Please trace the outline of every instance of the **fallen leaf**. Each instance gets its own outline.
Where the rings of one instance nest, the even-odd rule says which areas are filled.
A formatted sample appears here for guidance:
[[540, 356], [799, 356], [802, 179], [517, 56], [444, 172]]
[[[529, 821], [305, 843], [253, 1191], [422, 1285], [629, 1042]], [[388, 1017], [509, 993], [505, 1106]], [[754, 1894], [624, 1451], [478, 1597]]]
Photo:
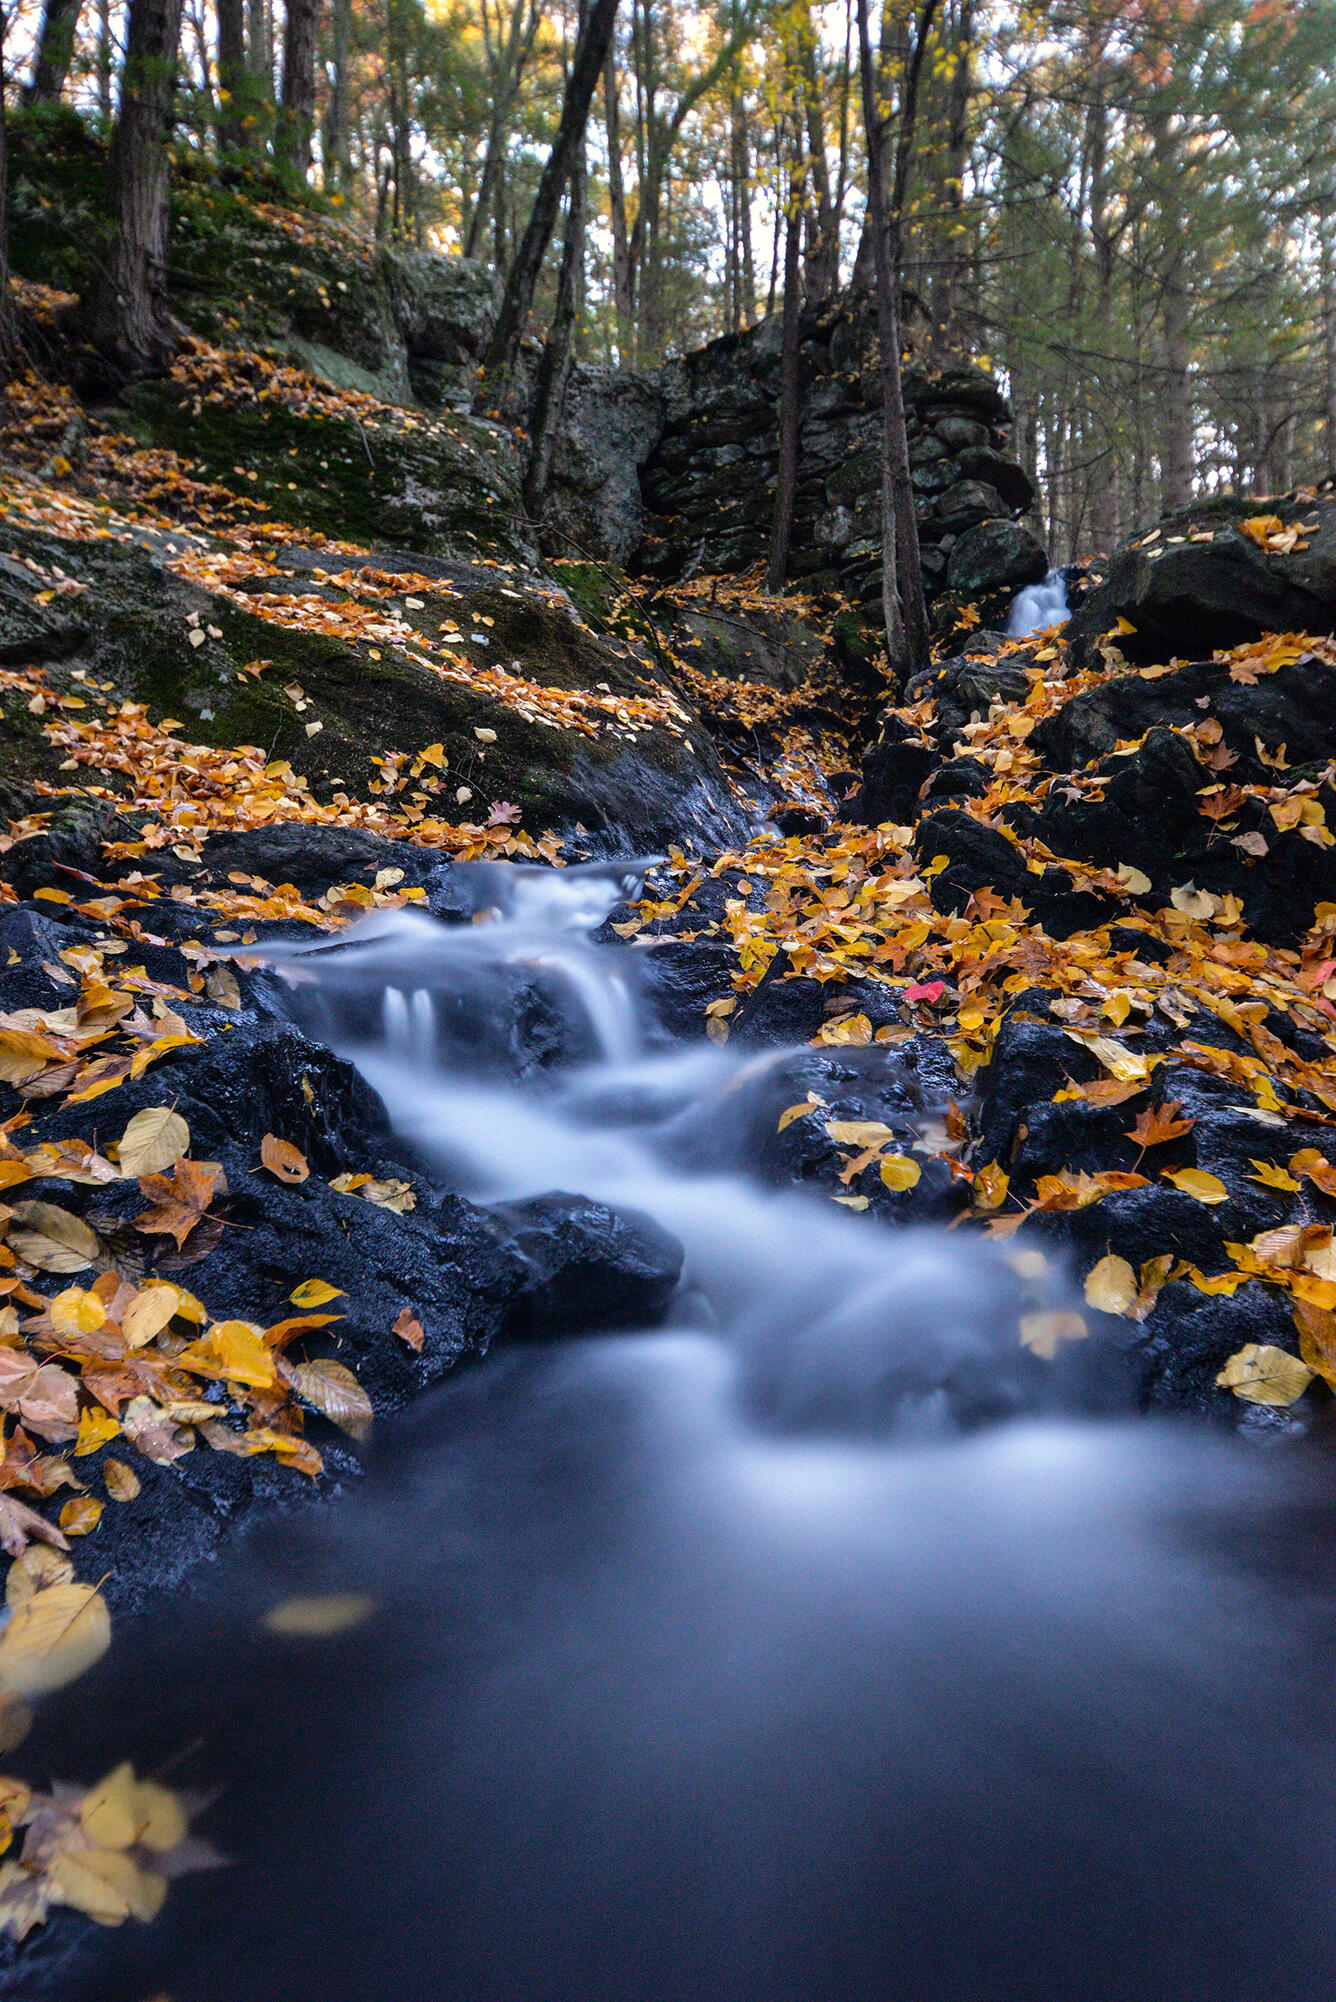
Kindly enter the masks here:
[[358, 1440], [365, 1438], [370, 1429], [374, 1415], [370, 1399], [351, 1371], [337, 1361], [322, 1359], [307, 1363], [280, 1366], [283, 1381], [336, 1426]]
[[134, 1500], [141, 1491], [141, 1483], [130, 1467], [120, 1460], [108, 1458], [103, 1465], [103, 1479], [109, 1496], [117, 1502], [124, 1503]]
[[123, 1175], [132, 1178], [165, 1173], [179, 1158], [188, 1154], [191, 1142], [189, 1126], [183, 1117], [167, 1106], [156, 1106], [143, 1109], [128, 1121], [117, 1147], [117, 1161]]
[[1228, 1200], [1228, 1188], [1219, 1178], [1208, 1172], [1189, 1168], [1177, 1171], [1162, 1171], [1161, 1179], [1167, 1181], [1182, 1192], [1207, 1205], [1215, 1205]]
[[1196, 1121], [1193, 1117], [1181, 1118], [1174, 1116], [1181, 1111], [1181, 1104], [1177, 1100], [1144, 1110], [1125, 1136], [1144, 1150], [1183, 1136], [1194, 1128]]
[[415, 1353], [422, 1350], [424, 1342], [424, 1330], [421, 1323], [409, 1308], [405, 1307], [400, 1313], [393, 1324], [392, 1332], [405, 1342]]
[[905, 1192], [916, 1186], [922, 1177], [919, 1162], [904, 1154], [886, 1156], [880, 1163], [878, 1171], [883, 1184], [894, 1192]]
[[1235, 1396], [1250, 1402], [1280, 1407], [1290, 1406], [1305, 1392], [1315, 1372], [1300, 1359], [1275, 1345], [1249, 1343], [1233, 1354], [1215, 1379], [1217, 1386], [1234, 1391]]
[[[0, 1546], [12, 1557], [17, 1558], [25, 1549], [31, 1539], [36, 1538], [40, 1543], [62, 1550], [67, 1548], [66, 1540], [60, 1531], [44, 1517], [11, 1495], [0, 1493]], [[11, 1568], [11, 1579], [15, 1571]]]
[[1257, 1182], [1264, 1186], [1288, 1193], [1297, 1193], [1301, 1185], [1294, 1176], [1278, 1166], [1252, 1157], [1251, 1165], [1256, 1172], [1248, 1178]]
[[79, 1496], [66, 1503], [60, 1513], [60, 1525], [66, 1536], [84, 1536], [96, 1529], [102, 1515], [104, 1504], [98, 1499], [88, 1496]]
[[344, 1297], [343, 1289], [337, 1288], [320, 1278], [312, 1278], [301, 1283], [289, 1294], [290, 1303], [304, 1309], [322, 1306], [337, 1298]]
[[295, 1145], [268, 1132], [262, 1139], [260, 1152], [262, 1165], [278, 1179], [289, 1185], [299, 1185], [309, 1178], [310, 1171], [307, 1159]]
[[1137, 1302], [1141, 1290], [1134, 1269], [1126, 1259], [1110, 1253], [1100, 1260], [1091, 1270], [1084, 1283], [1084, 1295], [1087, 1305], [1099, 1311], [1127, 1317]]
[[176, 1358], [177, 1367], [206, 1376], [215, 1376], [252, 1388], [266, 1390], [274, 1388], [278, 1380], [274, 1353], [265, 1342], [263, 1331], [253, 1324], [238, 1318], [212, 1324], [205, 1336], [182, 1351]]
[[76, 1679], [98, 1660], [110, 1644], [111, 1628], [105, 1601], [94, 1587], [70, 1582], [38, 1591], [13, 1610], [8, 1625], [0, 1635], [0, 1689], [25, 1696], [49, 1693]]
[[15, 1206], [7, 1243], [17, 1255], [40, 1269], [60, 1273], [82, 1270], [97, 1260], [102, 1250], [99, 1238], [79, 1217], [57, 1205], [27, 1200]]
[[1044, 1360], [1054, 1360], [1059, 1342], [1085, 1339], [1088, 1335], [1088, 1325], [1081, 1314], [1072, 1310], [1049, 1310], [1022, 1315], [1019, 1325], [1020, 1343]]
[[215, 1163], [197, 1163], [181, 1157], [176, 1163], [173, 1175], [154, 1174], [138, 1177], [139, 1187], [154, 1206], [134, 1220], [136, 1229], [147, 1234], [171, 1235], [180, 1249], [210, 1207], [222, 1169]]
[[286, 1637], [325, 1638], [348, 1630], [362, 1623], [375, 1612], [375, 1601], [367, 1595], [359, 1593], [332, 1593], [294, 1596], [272, 1607], [265, 1616], [264, 1624], [272, 1632]]

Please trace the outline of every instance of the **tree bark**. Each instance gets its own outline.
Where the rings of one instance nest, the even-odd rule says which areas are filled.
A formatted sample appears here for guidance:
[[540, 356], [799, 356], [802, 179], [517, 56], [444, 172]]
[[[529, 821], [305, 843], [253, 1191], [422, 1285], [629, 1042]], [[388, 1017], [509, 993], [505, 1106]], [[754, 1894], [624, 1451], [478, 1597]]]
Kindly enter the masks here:
[[275, 137], [275, 157], [278, 164], [295, 181], [304, 183], [310, 168], [315, 105], [315, 61], [318, 0], [287, 0], [280, 105]]
[[78, 21], [81, 10], [81, 0], [45, 0], [41, 25], [31, 79], [24, 93], [25, 102], [31, 104], [54, 103], [60, 99], [71, 67]]
[[94, 311], [94, 342], [107, 363], [122, 380], [132, 380], [160, 373], [168, 366], [176, 344], [165, 301], [170, 137], [183, 0], [130, 0], [118, 117], [109, 156], [109, 206], [117, 229]]
[[15, 319], [11, 293], [8, 254], [8, 176], [6, 111], [4, 93], [5, 71], [5, 33], [8, 17], [0, 10], [0, 385], [7, 383], [14, 372], [16, 357]]
[[248, 139], [246, 113], [251, 93], [245, 54], [245, 0], [215, 0], [220, 105], [218, 135], [220, 147], [235, 152], [245, 147]]
[[523, 488], [526, 507], [532, 519], [538, 520], [548, 487], [557, 428], [560, 423], [574, 359], [574, 344], [580, 309], [586, 235], [587, 179], [583, 145], [573, 167], [556, 307], [536, 376], [529, 459]]
[[497, 198], [509, 129], [509, 121], [541, 18], [541, 8], [527, 0], [515, 0], [505, 45], [493, 62], [493, 106], [478, 194], [465, 238], [464, 255], [477, 256], [489, 204]]
[[928, 660], [927, 628], [900, 368], [899, 291], [900, 281], [901, 226], [917, 102], [918, 78], [936, 0], [926, 0], [915, 46], [908, 58], [902, 94], [892, 197], [888, 203], [885, 176], [886, 151], [867, 16], [867, 0], [858, 0], [860, 73], [868, 158], [868, 226], [872, 239], [882, 401], [882, 486], [883, 614], [889, 663], [893, 673], [905, 679]]
[[610, 39], [604, 70], [604, 112], [608, 166], [609, 205], [613, 255], [612, 260], [613, 292], [617, 329], [619, 364], [624, 367], [635, 359], [635, 297], [623, 172], [615, 43]]
[[583, 143], [594, 91], [604, 68], [620, 0], [594, 0], [579, 34], [566, 86], [558, 130], [542, 175], [525, 232], [514, 258], [485, 362], [485, 371], [507, 387], [531, 309], [538, 278], [554, 228], [562, 196]]
[[1328, 476], [1336, 479], [1336, 222], [1328, 218], [1321, 231], [1320, 245], [1323, 322], [1323, 395], [1325, 468]]
[[346, 193], [352, 181], [349, 70], [352, 15], [351, 0], [334, 0], [332, 19], [332, 63], [333, 73], [328, 112], [326, 146], [326, 185]]
[[777, 594], [783, 591], [790, 551], [798, 474], [800, 426], [801, 251], [804, 216], [804, 173], [801, 161], [802, 135], [795, 121], [795, 158], [790, 169], [785, 235], [779, 443], [775, 506], [765, 581], [765, 590]]
[[247, 0], [247, 57], [257, 99], [261, 105], [271, 104], [273, 95], [273, 52], [271, 18], [267, 0]]

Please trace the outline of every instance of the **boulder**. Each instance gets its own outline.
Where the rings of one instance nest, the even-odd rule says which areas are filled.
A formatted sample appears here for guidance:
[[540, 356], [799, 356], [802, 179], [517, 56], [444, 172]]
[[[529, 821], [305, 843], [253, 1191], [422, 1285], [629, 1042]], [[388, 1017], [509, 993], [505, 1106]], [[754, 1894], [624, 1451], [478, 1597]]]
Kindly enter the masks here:
[[1045, 577], [1049, 567], [1048, 552], [1035, 534], [1021, 522], [1000, 518], [981, 521], [965, 529], [951, 549], [946, 572], [948, 589], [966, 598], [997, 590], [1020, 589]]
[[[1271, 631], [1329, 632], [1336, 623], [1336, 497], [1325, 493], [1314, 500], [1299, 496], [1254, 500], [1238, 497], [1203, 502], [1162, 520], [1154, 530], [1137, 534], [1114, 551], [1104, 584], [1092, 592], [1070, 622], [1069, 638], [1079, 662], [1093, 657], [1096, 640], [1124, 618], [1135, 630], [1119, 639], [1131, 658], [1161, 660], [1174, 655], [1202, 656], [1216, 648], [1228, 648]], [[1244, 530], [1244, 524], [1269, 517], [1277, 521], [1281, 531], [1269, 549]], [[1282, 547], [1288, 527], [1299, 530], [1292, 550]]]

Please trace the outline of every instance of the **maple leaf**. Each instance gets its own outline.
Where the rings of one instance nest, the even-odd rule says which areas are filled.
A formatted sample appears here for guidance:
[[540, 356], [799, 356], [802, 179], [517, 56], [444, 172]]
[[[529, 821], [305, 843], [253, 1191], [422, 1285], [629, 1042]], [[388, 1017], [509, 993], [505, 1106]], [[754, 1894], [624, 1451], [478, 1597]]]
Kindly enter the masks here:
[[1140, 1114], [1133, 1126], [1124, 1136], [1137, 1144], [1142, 1151], [1184, 1136], [1194, 1128], [1197, 1120], [1193, 1117], [1181, 1118], [1174, 1116], [1181, 1112], [1181, 1101], [1174, 1100], [1157, 1107], [1148, 1108]]
[[494, 804], [485, 825], [489, 827], [507, 825], [518, 825], [522, 818], [522, 811], [520, 807], [508, 801], [499, 801]]
[[180, 1249], [208, 1211], [223, 1172], [220, 1163], [193, 1162], [183, 1157], [178, 1159], [173, 1174], [152, 1174], [138, 1177], [138, 1186], [154, 1207], [134, 1219], [135, 1228], [147, 1234], [171, 1235]]

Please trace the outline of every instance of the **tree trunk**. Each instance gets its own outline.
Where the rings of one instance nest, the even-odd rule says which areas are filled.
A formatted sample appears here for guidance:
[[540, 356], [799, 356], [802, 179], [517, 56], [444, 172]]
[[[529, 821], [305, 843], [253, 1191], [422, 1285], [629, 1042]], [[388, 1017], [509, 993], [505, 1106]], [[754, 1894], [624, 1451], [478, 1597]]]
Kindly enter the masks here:
[[635, 293], [623, 173], [615, 44], [610, 40], [604, 69], [604, 106], [612, 251], [613, 296], [617, 327], [619, 365], [625, 367], [635, 359]]
[[1336, 478], [1336, 226], [1329, 218], [1321, 232], [1321, 274], [1323, 309], [1323, 390], [1325, 466], [1328, 476]]
[[766, 591], [777, 594], [783, 591], [790, 552], [798, 475], [800, 428], [801, 249], [805, 202], [804, 173], [801, 161], [801, 129], [795, 126], [795, 158], [790, 169], [785, 235], [784, 282], [778, 460], [774, 516], [765, 580]]
[[304, 182], [310, 169], [315, 105], [315, 61], [318, 0], [287, 0], [285, 24], [280, 108], [275, 137], [275, 160], [294, 182]]
[[118, 117], [109, 156], [109, 206], [117, 229], [94, 311], [94, 343], [120, 379], [132, 380], [166, 371], [176, 344], [165, 301], [170, 137], [183, 0], [130, 0]]
[[498, 202], [511, 113], [534, 42], [542, 10], [526, 0], [515, 0], [506, 42], [493, 61], [493, 106], [477, 200], [470, 218], [463, 254], [477, 256], [489, 204]]
[[248, 63], [260, 103], [266, 105], [271, 102], [273, 90], [273, 55], [271, 21], [266, 0], [247, 0], [247, 49]]
[[868, 226], [872, 240], [882, 399], [882, 491], [883, 613], [889, 664], [893, 673], [905, 679], [928, 660], [927, 628], [900, 368], [899, 292], [902, 218], [917, 100], [917, 83], [936, 0], [926, 0], [914, 49], [908, 58], [902, 93], [892, 200], [888, 203], [885, 176], [886, 152], [865, 0], [858, 0], [860, 73], [868, 158]]
[[574, 358], [574, 341], [579, 316], [586, 236], [586, 169], [583, 145], [573, 168], [555, 312], [536, 375], [530, 453], [523, 489], [526, 507], [532, 519], [538, 520], [548, 487], [557, 428], [561, 419]]
[[16, 345], [13, 303], [11, 294], [8, 254], [8, 182], [6, 111], [4, 93], [5, 69], [5, 32], [8, 17], [0, 10], [0, 386], [7, 382], [15, 371]]
[[807, 297], [818, 304], [831, 296], [838, 282], [838, 224], [833, 205], [827, 159], [822, 82], [817, 60], [817, 36], [807, 7], [799, 29], [800, 43], [799, 54], [814, 204], [808, 209], [809, 246], [807, 264]]
[[352, 183], [349, 70], [352, 12], [351, 0], [334, 0], [332, 18], [332, 76], [326, 132], [325, 180], [327, 189], [334, 188], [345, 194]]
[[594, 0], [579, 34], [566, 86], [558, 131], [543, 171], [523, 239], [515, 255], [485, 362], [485, 371], [506, 383], [513, 369], [565, 187], [569, 181], [584, 138], [594, 91], [604, 67], [620, 0]]
[[98, 35], [96, 57], [96, 70], [99, 114], [105, 128], [110, 129], [113, 109], [113, 93], [112, 86], [114, 55], [111, 20], [111, 0], [98, 0]]
[[54, 103], [60, 99], [71, 67], [78, 21], [81, 10], [81, 0], [45, 0], [31, 80], [24, 93], [25, 102], [32, 104]]
[[251, 94], [245, 54], [245, 0], [215, 0], [220, 109], [218, 131], [219, 144], [224, 150], [240, 151], [248, 142], [246, 114]]

